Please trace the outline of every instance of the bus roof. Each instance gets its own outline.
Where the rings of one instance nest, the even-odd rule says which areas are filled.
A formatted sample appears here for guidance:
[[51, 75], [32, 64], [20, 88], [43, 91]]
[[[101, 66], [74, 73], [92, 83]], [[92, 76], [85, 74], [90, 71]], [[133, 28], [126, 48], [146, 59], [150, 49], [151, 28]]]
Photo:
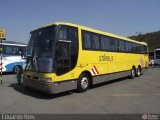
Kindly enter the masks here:
[[76, 24], [65, 22], [54, 22], [56, 23], [52, 23], [41, 27], [37, 29], [35, 29], [32, 31], [31, 32], [38, 30], [42, 28], [43, 28], [56, 25], [65, 25], [75, 27], [79, 27], [84, 30], [93, 32], [98, 33], [104, 35], [106, 35], [112, 37], [118, 38], [124, 40], [133, 42], [145, 45], [147, 45], [147, 43], [145, 42], [141, 42], [125, 37], [115, 34], [111, 34], [113, 33], [106, 32], [99, 30], [98, 30], [91, 28], [83, 26]]
[[153, 51], [157, 50], [160, 50], [160, 48], [157, 48]]
[[5, 45], [16, 46], [26, 47], [27, 45], [23, 43], [19, 42], [11, 41], [6, 41], [1, 43], [3, 44], [1, 45]]

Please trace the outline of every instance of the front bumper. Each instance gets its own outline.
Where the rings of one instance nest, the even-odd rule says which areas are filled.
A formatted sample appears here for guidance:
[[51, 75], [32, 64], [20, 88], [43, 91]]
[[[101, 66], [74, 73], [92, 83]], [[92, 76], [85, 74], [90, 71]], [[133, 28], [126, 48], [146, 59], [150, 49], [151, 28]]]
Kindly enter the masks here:
[[23, 81], [23, 85], [26, 87], [41, 91], [49, 94], [53, 94], [55, 90], [54, 89], [54, 84], [52, 83], [43, 82], [35, 80], [31, 80], [31, 79], [24, 78]]
[[56, 83], [52, 82], [44, 82], [36, 80], [29, 79], [27, 78], [23, 78], [23, 85], [26, 87], [34, 89], [40, 91], [44, 92], [48, 94], [53, 94], [62, 92], [72, 90], [77, 88], [77, 81], [75, 80], [69, 81], [65, 81]]

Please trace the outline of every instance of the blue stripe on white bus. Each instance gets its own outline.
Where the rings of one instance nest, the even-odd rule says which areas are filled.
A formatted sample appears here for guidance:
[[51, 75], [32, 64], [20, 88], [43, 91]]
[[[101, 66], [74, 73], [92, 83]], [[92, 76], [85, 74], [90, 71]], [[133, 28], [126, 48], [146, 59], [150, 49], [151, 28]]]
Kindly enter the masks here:
[[6, 70], [3, 72], [13, 72], [14, 67], [18, 65], [22, 67], [23, 69], [23, 65], [26, 63], [24, 62], [15, 62], [5, 65]]

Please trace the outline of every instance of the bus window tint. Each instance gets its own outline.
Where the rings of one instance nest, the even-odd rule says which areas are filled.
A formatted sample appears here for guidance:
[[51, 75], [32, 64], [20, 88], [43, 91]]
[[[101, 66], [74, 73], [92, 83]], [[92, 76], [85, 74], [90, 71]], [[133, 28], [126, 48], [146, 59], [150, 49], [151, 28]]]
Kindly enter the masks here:
[[14, 47], [11, 49], [13, 50], [13, 54], [19, 54], [19, 49]]
[[114, 44], [111, 38], [102, 36], [101, 39], [101, 45], [103, 50], [112, 51], [113, 51], [114, 47]]
[[117, 50], [117, 46], [115, 42], [115, 39], [113, 39], [109, 37], [108, 37], [110, 48], [109, 50], [112, 51], [116, 51]]
[[138, 44], [134, 43], [134, 51], [135, 49], [134, 53], [137, 53], [137, 45]]
[[155, 51], [156, 59], [160, 59], [160, 50], [157, 50]]
[[82, 32], [83, 38], [83, 48], [86, 49], [91, 49], [91, 37], [90, 33], [86, 32]]
[[156, 55], [160, 55], [160, 50], [156, 50], [155, 54], [156, 52]]
[[140, 53], [140, 45], [138, 44], [136, 44], [136, 49], [137, 53]]
[[100, 49], [99, 39], [98, 35], [94, 34], [92, 35], [93, 47], [94, 51], [96, 49]]
[[24, 56], [25, 51], [25, 47], [22, 47], [18, 46], [20, 47], [16, 46], [3, 46], [4, 50], [3, 48], [3, 54], [17, 55], [22, 55], [23, 54]]
[[132, 46], [131, 42], [126, 42], [126, 51], [128, 52], [132, 52]]
[[10, 46], [6, 47], [6, 54], [12, 54], [12, 47], [8, 47]]
[[110, 45], [109, 44], [109, 40], [107, 40], [107, 38], [103, 36], [101, 38], [101, 49], [104, 50], [109, 50]]
[[135, 45], [136, 44], [132, 43], [132, 53], [135, 53]]
[[61, 26], [61, 28], [59, 30], [59, 40], [62, 40], [60, 39], [64, 40], [68, 40], [69, 39], [67, 31], [68, 31], [66, 27], [65, 26]]
[[70, 27], [70, 31], [71, 45], [71, 69], [72, 69], [76, 66], [78, 57], [78, 32], [77, 28], [74, 28]]
[[144, 50], [143, 53], [147, 53], [147, 48], [144, 44], [143, 46]]
[[82, 31], [82, 46], [83, 44], [82, 48], [88, 50], [95, 50], [104, 51], [117, 52], [134, 53], [143, 54], [147, 52], [147, 46], [132, 42], [112, 37], [99, 34], [86, 31]]
[[115, 40], [110, 37], [101, 36], [101, 49], [104, 50], [111, 51], [115, 51]]
[[38, 37], [38, 33], [37, 32], [33, 32], [30, 37], [30, 40], [26, 49], [27, 52], [26, 53], [27, 56], [31, 56], [33, 51], [34, 45]]
[[145, 46], [144, 45], [140, 45], [140, 52], [138, 53], [145, 53]]
[[125, 42], [121, 40], [119, 40], [119, 51], [125, 51]]

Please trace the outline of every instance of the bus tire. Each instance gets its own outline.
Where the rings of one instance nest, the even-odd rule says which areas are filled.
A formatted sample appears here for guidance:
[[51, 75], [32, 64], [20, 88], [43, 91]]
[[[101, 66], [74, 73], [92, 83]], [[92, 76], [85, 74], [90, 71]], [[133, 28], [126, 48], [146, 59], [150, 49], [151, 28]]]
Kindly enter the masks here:
[[79, 93], [84, 92], [89, 88], [89, 82], [90, 84], [89, 80], [89, 76], [87, 74], [83, 73], [79, 76], [77, 83], [77, 90]]
[[136, 75], [136, 69], [133, 67], [132, 67], [130, 75], [130, 78], [133, 79]]
[[16, 73], [18, 72], [16, 71], [22, 70], [22, 67], [17, 65], [15, 67], [14, 65], [13, 72]]
[[136, 77], [139, 77], [141, 74], [141, 68], [138, 66], [136, 73]]

